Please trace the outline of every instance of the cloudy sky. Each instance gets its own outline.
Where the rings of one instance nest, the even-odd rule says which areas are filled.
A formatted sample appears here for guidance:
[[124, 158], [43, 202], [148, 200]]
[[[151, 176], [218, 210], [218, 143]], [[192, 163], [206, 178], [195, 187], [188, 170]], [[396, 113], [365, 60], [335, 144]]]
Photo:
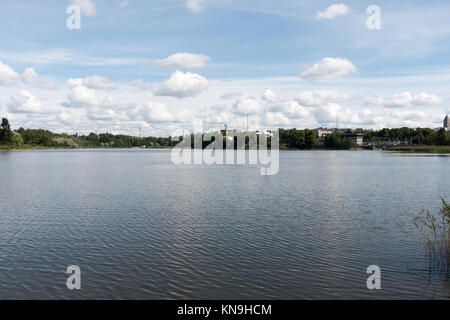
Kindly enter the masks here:
[[[70, 0], [13, 1], [0, 0], [0, 116], [8, 117], [13, 127], [43, 128], [58, 132], [80, 133], [103, 132], [138, 134], [164, 136], [188, 130], [201, 121], [206, 129], [219, 127], [225, 123], [231, 128], [243, 129], [248, 115], [250, 129], [283, 127], [311, 128], [321, 126], [335, 127], [338, 113], [341, 127], [370, 128], [415, 126], [440, 127], [446, 113], [450, 111], [450, 1], [418, 1], [406, 0], [378, 1], [256, 0]], [[71, 5], [80, 10], [80, 29], [76, 29], [76, 12]], [[376, 11], [370, 5], [377, 5], [380, 10], [378, 21]]]

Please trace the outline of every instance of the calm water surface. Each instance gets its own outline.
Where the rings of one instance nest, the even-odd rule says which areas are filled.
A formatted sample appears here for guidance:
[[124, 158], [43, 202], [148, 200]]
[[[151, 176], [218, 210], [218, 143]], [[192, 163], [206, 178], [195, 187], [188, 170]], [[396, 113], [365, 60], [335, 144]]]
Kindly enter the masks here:
[[[257, 166], [175, 166], [170, 161], [170, 150], [79, 150], [72, 151], [0, 152], [0, 299], [76, 299], [85, 298], [108, 299], [248, 299], [252, 298], [297, 299], [385, 299], [450, 298], [449, 273], [432, 266], [408, 216], [425, 208], [438, 211], [441, 197], [450, 198], [450, 157], [413, 155], [367, 151], [280, 152], [280, 172], [274, 176], [260, 176]], [[373, 264], [380, 266], [382, 273], [382, 289], [375, 292], [366, 288], [366, 268]], [[66, 267], [79, 264], [82, 275], [82, 289], [70, 291], [66, 288]]]

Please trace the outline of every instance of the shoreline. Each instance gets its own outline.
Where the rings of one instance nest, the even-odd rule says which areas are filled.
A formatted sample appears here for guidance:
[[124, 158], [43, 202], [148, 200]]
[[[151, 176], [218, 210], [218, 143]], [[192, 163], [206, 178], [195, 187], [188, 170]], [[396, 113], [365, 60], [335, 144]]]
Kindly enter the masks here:
[[40, 151], [61, 150], [140, 150], [161, 149], [171, 149], [167, 147], [163, 147], [141, 148], [137, 147], [125, 148], [103, 148], [105, 147], [99, 148], [73, 148], [51, 147], [34, 147], [32, 148], [22, 148], [4, 149], [0, 149], [0, 152], [17, 152], [36, 151]]
[[[394, 147], [370, 149], [363, 148], [341, 149], [328, 149], [324, 148], [302, 149], [280, 148], [279, 151], [384, 151], [391, 152], [414, 153], [442, 154], [450, 154], [450, 146], [422, 146], [408, 147]], [[38, 151], [63, 150], [150, 150], [154, 149], [157, 150], [161, 150], [172, 149], [169, 147], [159, 147], [141, 148], [137, 147], [125, 148], [75, 148], [47, 147], [43, 147], [35, 146], [34, 147], [24, 148], [1, 149], [0, 146], [0, 152], [15, 152]]]

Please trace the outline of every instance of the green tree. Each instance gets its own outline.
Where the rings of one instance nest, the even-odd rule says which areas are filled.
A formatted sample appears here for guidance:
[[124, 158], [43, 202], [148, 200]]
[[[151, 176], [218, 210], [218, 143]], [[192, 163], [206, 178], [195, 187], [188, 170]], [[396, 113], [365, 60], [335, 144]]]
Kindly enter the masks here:
[[309, 148], [313, 148], [316, 146], [317, 138], [315, 130], [310, 130], [306, 129], [305, 132], [305, 139], [306, 147]]
[[436, 143], [439, 145], [445, 145], [449, 144], [449, 140], [447, 131], [443, 128], [442, 128], [438, 131], [436, 139]]
[[346, 138], [342, 138], [340, 134], [338, 133], [335, 133], [325, 136], [324, 140], [324, 144], [326, 148], [333, 149], [349, 149], [356, 146], [355, 142], [353, 140]]
[[23, 144], [24, 142], [24, 141], [20, 133], [16, 132], [13, 131], [12, 141], [11, 141], [15, 146], [19, 146]]
[[0, 127], [0, 144], [11, 144], [12, 142], [13, 134], [10, 128], [10, 125], [8, 119], [4, 118], [2, 118], [2, 121]]

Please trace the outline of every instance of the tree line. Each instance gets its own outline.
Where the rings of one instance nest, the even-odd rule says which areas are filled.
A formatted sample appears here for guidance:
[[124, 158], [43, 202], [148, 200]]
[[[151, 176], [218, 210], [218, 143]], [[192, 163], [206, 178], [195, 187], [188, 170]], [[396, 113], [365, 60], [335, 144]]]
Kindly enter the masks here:
[[27, 145], [28, 146], [53, 147], [78, 148], [113, 148], [150, 147], [173, 147], [177, 142], [168, 137], [143, 137], [143, 138], [125, 135], [115, 135], [108, 133], [100, 133], [102, 134], [91, 133], [87, 135], [79, 135], [77, 134], [71, 135], [63, 133], [62, 134], [54, 133], [48, 130], [40, 129], [25, 129], [21, 127], [17, 130], [13, 131], [10, 126], [8, 119], [3, 118], [0, 127], [0, 145], [13, 146]]
[[[172, 147], [177, 144], [181, 137], [174, 139], [170, 137], [136, 137], [122, 134], [116, 135], [109, 133], [104, 133], [98, 134], [93, 132], [87, 135], [69, 134], [59, 134], [43, 129], [28, 129], [20, 128], [14, 131], [11, 128], [8, 119], [3, 118], [0, 127], [0, 145], [17, 146], [23, 145], [47, 147], [86, 148], [113, 148], [150, 147]], [[343, 136], [342, 133], [361, 133], [364, 137], [364, 141], [388, 141], [407, 140], [414, 144], [425, 145], [435, 145], [450, 146], [450, 133], [443, 128], [438, 131], [427, 128], [409, 128], [405, 127], [401, 128], [374, 130], [368, 130], [360, 129], [356, 130], [348, 129], [324, 136], [323, 147], [329, 149], [348, 149], [356, 146], [354, 141]], [[280, 144], [280, 148], [289, 149], [310, 149], [317, 148], [317, 141], [316, 130], [308, 129], [294, 129], [279, 129]], [[204, 147], [209, 143], [205, 143]]]

